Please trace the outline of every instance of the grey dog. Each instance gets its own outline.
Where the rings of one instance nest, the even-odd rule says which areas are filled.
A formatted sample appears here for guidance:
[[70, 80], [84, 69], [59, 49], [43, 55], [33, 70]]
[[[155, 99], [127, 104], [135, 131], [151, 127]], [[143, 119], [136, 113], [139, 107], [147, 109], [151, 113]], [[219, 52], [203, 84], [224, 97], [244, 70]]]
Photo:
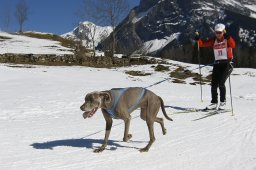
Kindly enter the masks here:
[[164, 115], [168, 120], [172, 121], [171, 117], [168, 117], [164, 108], [164, 104], [162, 98], [158, 96], [151, 91], [144, 88], [138, 87], [131, 87], [129, 88], [123, 88], [113, 89], [106, 91], [97, 91], [89, 93], [86, 95], [84, 104], [79, 108], [84, 111], [83, 116], [84, 118], [91, 117], [94, 115], [98, 108], [101, 108], [104, 117], [106, 121], [106, 128], [104, 142], [100, 148], [94, 150], [94, 152], [102, 152], [106, 148], [108, 140], [112, 125], [112, 118], [116, 119], [120, 119], [124, 120], [125, 126], [123, 141], [127, 142], [132, 136], [129, 132], [129, 129], [131, 117], [130, 113], [137, 109], [137, 108], [141, 108], [140, 117], [147, 122], [149, 132], [150, 140], [145, 148], [140, 149], [141, 152], [147, 152], [155, 140], [153, 125], [155, 121], [161, 125], [163, 135], [167, 134], [164, 125], [163, 118], [156, 117], [160, 108], [160, 106]]

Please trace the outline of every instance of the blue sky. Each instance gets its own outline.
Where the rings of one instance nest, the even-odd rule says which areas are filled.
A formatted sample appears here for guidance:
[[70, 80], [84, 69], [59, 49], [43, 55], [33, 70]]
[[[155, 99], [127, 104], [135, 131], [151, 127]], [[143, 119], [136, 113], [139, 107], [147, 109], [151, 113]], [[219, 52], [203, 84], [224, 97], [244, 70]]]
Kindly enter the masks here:
[[[26, 0], [29, 7], [29, 12], [28, 19], [24, 25], [24, 30], [26, 31], [28, 30], [33, 31], [48, 32], [58, 34], [62, 34], [71, 31], [76, 25], [80, 20], [75, 14], [79, 9], [82, 4], [82, 0]], [[13, 32], [19, 29], [16, 18], [14, 16], [16, 5], [20, 0], [0, 0], [0, 28], [4, 29], [3, 28], [2, 18], [3, 16], [4, 10], [9, 10], [12, 17], [10, 22], [9, 31]], [[138, 5], [140, 0], [127, 0], [131, 8]]]

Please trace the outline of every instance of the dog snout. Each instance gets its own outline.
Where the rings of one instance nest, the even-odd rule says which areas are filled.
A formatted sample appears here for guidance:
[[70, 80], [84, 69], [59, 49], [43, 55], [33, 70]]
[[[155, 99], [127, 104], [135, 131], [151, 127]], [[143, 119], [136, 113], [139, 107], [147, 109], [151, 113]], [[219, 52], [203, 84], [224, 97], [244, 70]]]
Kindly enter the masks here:
[[83, 112], [84, 110], [84, 103], [80, 108]]

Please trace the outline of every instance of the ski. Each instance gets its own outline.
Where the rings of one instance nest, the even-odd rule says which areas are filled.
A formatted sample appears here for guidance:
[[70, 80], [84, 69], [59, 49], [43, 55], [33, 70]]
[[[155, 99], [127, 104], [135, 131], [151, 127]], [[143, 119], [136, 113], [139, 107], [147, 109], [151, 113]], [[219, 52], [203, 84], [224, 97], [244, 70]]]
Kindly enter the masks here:
[[204, 108], [206, 109], [202, 109], [202, 112], [211, 112], [220, 113], [231, 112], [231, 110], [227, 109], [208, 109]]
[[218, 110], [214, 109], [216, 110], [207, 110], [203, 112], [207, 113], [202, 117], [194, 120], [192, 121], [196, 121], [210, 117], [218, 114], [229, 112], [231, 112], [231, 110], [225, 109], [226, 110], [222, 110], [216, 109]]
[[200, 112], [204, 112], [208, 113], [213, 112], [217, 114], [218, 113], [232, 112], [230, 111], [232, 110], [224, 109], [226, 110], [213, 109], [209, 110], [211, 109], [205, 109], [207, 108], [204, 109], [190, 108], [184, 110], [183, 111], [173, 112], [171, 113], [173, 114], [180, 114], [187, 113]]
[[232, 112], [232, 110], [226, 109], [220, 109], [222, 110], [219, 109], [217, 110], [215, 110], [215, 112], [220, 113]]

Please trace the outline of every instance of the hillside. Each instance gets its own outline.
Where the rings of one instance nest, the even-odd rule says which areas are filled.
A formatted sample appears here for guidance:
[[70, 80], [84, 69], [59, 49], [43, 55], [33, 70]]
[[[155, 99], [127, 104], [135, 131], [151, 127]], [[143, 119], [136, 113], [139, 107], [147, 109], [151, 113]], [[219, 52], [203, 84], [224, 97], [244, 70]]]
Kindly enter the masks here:
[[6, 54], [10, 53], [17, 54], [54, 54], [59, 55], [70, 54], [74, 54], [73, 52], [73, 48], [71, 48], [73, 44], [67, 40], [63, 39], [62, 39], [56, 35], [55, 36], [51, 34], [42, 33], [30, 32], [25, 32], [25, 33], [21, 35], [17, 34], [13, 34], [2, 32], [0, 32], [0, 54]]

